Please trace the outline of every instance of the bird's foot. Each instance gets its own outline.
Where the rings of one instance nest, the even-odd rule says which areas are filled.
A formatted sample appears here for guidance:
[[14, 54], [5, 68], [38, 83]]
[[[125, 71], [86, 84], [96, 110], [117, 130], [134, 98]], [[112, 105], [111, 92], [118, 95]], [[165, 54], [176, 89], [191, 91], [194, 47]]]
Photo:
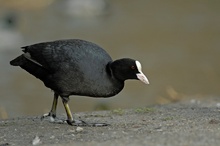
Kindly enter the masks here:
[[47, 117], [51, 117], [55, 118], [56, 116], [57, 115], [53, 115], [50, 111], [49, 113], [46, 113], [41, 116], [41, 120], [42, 120]]
[[69, 120], [66, 120], [67, 123], [72, 126], [83, 126], [94, 127], [98, 127], [109, 126], [109, 124], [105, 123], [88, 123], [84, 121], [80, 120], [71, 120], [73, 121]]
[[62, 124], [67, 123], [72, 126], [81, 126], [94, 127], [98, 127], [109, 126], [109, 124], [105, 123], [88, 123], [82, 120], [66, 120], [58, 119], [56, 116], [56, 114], [54, 114], [50, 112], [45, 114], [41, 117], [41, 121], [42, 120], [46, 118], [49, 119], [50, 122], [55, 123]]
[[65, 122], [67, 121], [56, 118], [56, 114], [54, 114], [50, 112], [48, 113], [47, 113], [42, 116], [41, 115], [41, 120], [46, 119], [44, 118], [48, 118], [50, 122], [55, 123], [62, 124], [63, 123], [67, 123]]

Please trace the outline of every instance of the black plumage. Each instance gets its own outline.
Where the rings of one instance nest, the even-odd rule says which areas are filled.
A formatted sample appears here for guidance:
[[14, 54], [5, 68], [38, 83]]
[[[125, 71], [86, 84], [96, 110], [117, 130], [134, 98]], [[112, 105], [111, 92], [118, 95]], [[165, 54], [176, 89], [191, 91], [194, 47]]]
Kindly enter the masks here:
[[145, 83], [149, 83], [146, 77], [141, 71], [141, 66], [139, 62], [133, 59], [125, 58], [113, 61], [106, 51], [97, 45], [93, 43], [87, 41], [75, 39], [69, 40], [59, 40], [57, 41], [40, 43], [28, 46], [22, 47], [24, 53], [16, 58], [9, 63], [14, 66], [19, 66], [37, 78], [39, 78], [46, 86], [54, 91], [54, 100], [51, 112], [44, 116], [56, 116], [56, 109], [57, 99], [59, 95], [62, 99], [67, 113], [68, 119], [68, 123], [71, 124], [75, 122], [72, 117], [70, 110], [67, 103], [70, 95], [78, 95], [96, 97], [107, 97], [114, 96], [122, 90], [124, 86], [124, 81], [128, 79], [139, 79]]

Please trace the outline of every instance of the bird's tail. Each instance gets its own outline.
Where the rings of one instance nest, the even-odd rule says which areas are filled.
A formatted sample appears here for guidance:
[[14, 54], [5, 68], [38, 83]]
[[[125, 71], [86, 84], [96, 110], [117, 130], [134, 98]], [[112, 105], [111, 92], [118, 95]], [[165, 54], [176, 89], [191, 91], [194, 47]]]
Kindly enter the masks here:
[[10, 62], [11, 65], [14, 66], [20, 66], [20, 67], [36, 77], [42, 80], [49, 74], [48, 70], [47, 70], [41, 66], [40, 66], [37, 64], [29, 60], [22, 54], [23, 55], [18, 56], [18, 57], [11, 61]]
[[16, 58], [10, 61], [10, 65], [15, 66], [19, 66], [23, 65], [26, 60], [24, 56], [22, 55], [21, 55]]

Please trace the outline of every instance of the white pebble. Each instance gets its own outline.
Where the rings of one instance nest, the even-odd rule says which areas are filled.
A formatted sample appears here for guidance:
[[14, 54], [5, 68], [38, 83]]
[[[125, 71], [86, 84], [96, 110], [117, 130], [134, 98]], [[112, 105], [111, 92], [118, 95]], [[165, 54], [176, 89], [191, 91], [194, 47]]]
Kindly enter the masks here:
[[76, 132], [80, 132], [84, 130], [83, 129], [82, 127], [77, 127], [76, 130]]
[[33, 139], [32, 144], [32, 145], [36, 145], [41, 144], [40, 138], [37, 136]]

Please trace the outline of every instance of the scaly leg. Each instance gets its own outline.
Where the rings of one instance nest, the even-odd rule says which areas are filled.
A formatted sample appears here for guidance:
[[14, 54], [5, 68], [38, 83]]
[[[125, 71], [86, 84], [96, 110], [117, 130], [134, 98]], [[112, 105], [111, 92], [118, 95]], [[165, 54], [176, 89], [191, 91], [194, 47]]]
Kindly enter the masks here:
[[58, 100], [59, 95], [56, 93], [54, 93], [54, 97], [52, 107], [50, 112], [45, 114], [40, 118], [43, 119], [46, 117], [52, 117], [53, 119], [56, 118], [56, 111]]
[[108, 126], [108, 124], [104, 123], [88, 123], [84, 121], [80, 120], [74, 120], [70, 109], [68, 104], [69, 98], [70, 97], [62, 97], [61, 96], [62, 100], [67, 116], [67, 120], [66, 120], [69, 125], [76, 126], [88, 126], [97, 127], [104, 126]]

